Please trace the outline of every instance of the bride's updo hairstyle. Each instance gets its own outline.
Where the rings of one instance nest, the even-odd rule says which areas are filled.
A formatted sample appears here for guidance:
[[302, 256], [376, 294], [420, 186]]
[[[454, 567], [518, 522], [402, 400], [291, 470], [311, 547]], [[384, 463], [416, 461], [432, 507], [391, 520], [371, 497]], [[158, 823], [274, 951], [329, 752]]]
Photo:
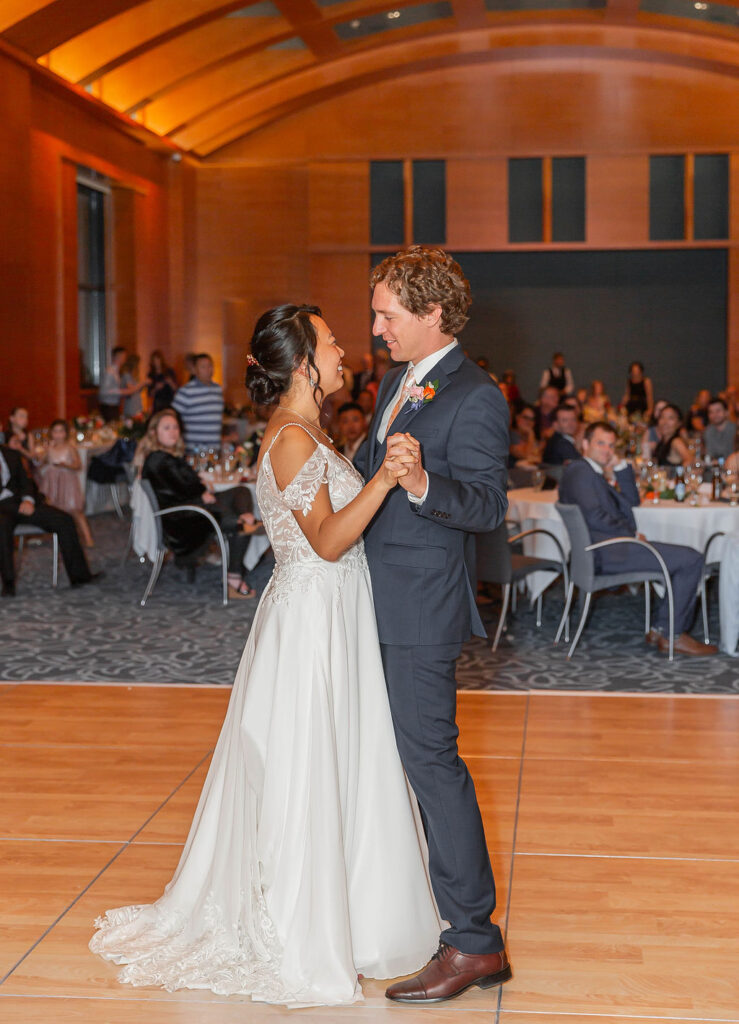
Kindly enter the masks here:
[[264, 405], [276, 404], [284, 393], [290, 390], [295, 370], [307, 359], [308, 378], [319, 406], [323, 398], [323, 393], [320, 388], [320, 376], [314, 360], [317, 341], [316, 332], [310, 316], [323, 316], [318, 306], [285, 304], [267, 310], [257, 321], [251, 341], [246, 372], [245, 383], [254, 403]]

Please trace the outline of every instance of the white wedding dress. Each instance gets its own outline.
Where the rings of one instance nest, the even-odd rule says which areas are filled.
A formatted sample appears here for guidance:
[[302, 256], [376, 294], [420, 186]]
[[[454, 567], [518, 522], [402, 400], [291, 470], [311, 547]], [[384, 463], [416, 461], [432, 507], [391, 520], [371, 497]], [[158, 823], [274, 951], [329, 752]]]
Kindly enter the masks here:
[[357, 975], [386, 979], [420, 970], [436, 949], [441, 927], [427, 872], [425, 843], [417, 809], [398, 758], [381, 664], [368, 569], [361, 539], [336, 562], [322, 561], [310, 547], [292, 512], [307, 514], [322, 483], [327, 483], [333, 509], [340, 509], [357, 495], [363, 482], [352, 466], [329, 447], [320, 443], [291, 483], [280, 492], [266, 452], [257, 480], [257, 499], [276, 559], [275, 571], [260, 601], [235, 681], [227, 713], [179, 866], [157, 903], [110, 910], [99, 920], [89, 948], [122, 967], [119, 980], [138, 985], [211, 990], [219, 994], [247, 994], [256, 1000], [296, 1005], [352, 1003], [363, 998]]

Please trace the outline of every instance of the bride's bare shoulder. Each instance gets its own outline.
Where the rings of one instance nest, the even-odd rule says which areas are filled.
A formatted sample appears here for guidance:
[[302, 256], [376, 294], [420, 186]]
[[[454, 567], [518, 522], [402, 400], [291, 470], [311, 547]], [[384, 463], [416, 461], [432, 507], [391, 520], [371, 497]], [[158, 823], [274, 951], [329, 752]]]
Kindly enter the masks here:
[[[292, 481], [318, 447], [319, 442], [309, 431], [297, 424], [288, 422], [279, 427], [275, 430], [267, 447], [273, 472], [279, 488], [283, 488]], [[268, 440], [266, 435], [262, 447]]]

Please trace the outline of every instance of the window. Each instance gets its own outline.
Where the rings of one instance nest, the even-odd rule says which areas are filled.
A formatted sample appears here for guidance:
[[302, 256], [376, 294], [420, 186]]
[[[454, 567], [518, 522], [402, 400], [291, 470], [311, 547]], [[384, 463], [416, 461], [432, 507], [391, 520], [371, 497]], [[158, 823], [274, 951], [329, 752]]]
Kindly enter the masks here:
[[109, 187], [105, 179], [88, 169], [80, 168], [77, 179], [78, 306], [78, 335], [80, 362], [80, 383], [83, 388], [91, 388], [99, 385], [106, 363], [107, 340], [106, 305], [106, 215], [109, 193]]

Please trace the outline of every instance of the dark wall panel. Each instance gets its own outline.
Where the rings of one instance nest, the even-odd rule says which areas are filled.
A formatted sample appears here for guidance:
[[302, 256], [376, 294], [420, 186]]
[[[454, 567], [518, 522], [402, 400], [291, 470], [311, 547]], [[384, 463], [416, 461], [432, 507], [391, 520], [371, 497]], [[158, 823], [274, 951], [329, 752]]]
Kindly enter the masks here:
[[649, 251], [456, 254], [472, 285], [473, 303], [461, 341], [471, 357], [486, 355], [494, 372], [515, 369], [524, 398], [535, 399], [539, 378], [554, 351], [563, 350], [578, 386], [588, 386], [593, 378], [603, 378], [612, 401], [621, 399], [629, 361], [641, 359], [654, 383], [656, 397], [666, 396], [685, 408], [701, 386], [715, 392], [725, 385], [726, 355], [727, 264], [725, 250]]
[[508, 201], [509, 239], [510, 243], [542, 241], [543, 233], [543, 216], [542, 158], [511, 158], [508, 162]]
[[402, 161], [372, 161], [370, 165], [370, 240], [372, 245], [402, 245], [404, 240], [404, 196], [403, 165]]
[[444, 244], [446, 240], [446, 161], [423, 160], [413, 162], [413, 236], [415, 241], [419, 243]]

